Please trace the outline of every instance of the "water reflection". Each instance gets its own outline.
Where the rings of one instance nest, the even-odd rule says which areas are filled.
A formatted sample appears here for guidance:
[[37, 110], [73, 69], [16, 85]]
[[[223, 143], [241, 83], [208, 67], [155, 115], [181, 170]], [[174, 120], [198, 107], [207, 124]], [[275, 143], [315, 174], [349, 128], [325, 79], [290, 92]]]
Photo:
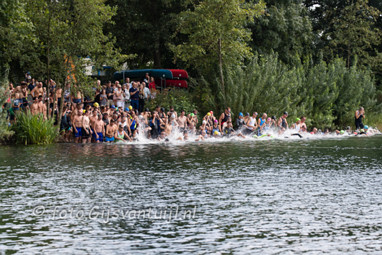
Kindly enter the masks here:
[[[2, 212], [0, 224], [0, 250], [9, 252], [16, 251], [27, 253], [129, 253], [143, 252], [148, 253], [282, 253], [369, 253], [381, 251], [382, 205], [380, 198], [382, 194], [382, 137], [360, 139], [300, 141], [272, 141], [175, 144], [138, 144], [118, 145], [92, 144], [88, 145], [62, 144], [43, 147], [38, 146], [22, 147], [0, 147], [0, 177], [2, 182], [0, 201]], [[114, 217], [79, 218], [75, 215], [82, 211], [89, 216], [89, 212], [140, 210], [172, 211], [176, 207], [182, 212], [197, 209], [193, 219], [179, 217], [170, 221], [148, 218], [141, 219]], [[38, 216], [35, 208], [44, 208], [44, 213]]]

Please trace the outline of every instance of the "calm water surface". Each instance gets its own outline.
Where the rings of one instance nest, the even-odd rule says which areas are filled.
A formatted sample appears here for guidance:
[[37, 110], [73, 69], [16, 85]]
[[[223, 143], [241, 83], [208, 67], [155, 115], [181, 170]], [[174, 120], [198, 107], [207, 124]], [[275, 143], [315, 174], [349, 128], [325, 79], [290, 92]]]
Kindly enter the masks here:
[[336, 254], [382, 254], [382, 136], [378, 137], [295, 141], [279, 140], [192, 144], [98, 145], [58, 144], [50, 146], [0, 147], [0, 207], [0, 251], [5, 253], [84, 254], [196, 253], [201, 254], [222, 253], [245, 254], [294, 254], [298, 253], [319, 254], [325, 253]]

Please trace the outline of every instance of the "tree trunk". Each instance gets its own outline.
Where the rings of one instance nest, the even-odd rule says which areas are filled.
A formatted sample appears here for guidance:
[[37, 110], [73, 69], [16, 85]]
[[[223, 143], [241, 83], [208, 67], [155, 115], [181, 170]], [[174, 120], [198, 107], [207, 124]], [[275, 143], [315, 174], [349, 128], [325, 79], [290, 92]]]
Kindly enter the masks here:
[[222, 91], [224, 95], [225, 89], [224, 81], [223, 68], [222, 51], [222, 43], [221, 38], [219, 38], [218, 43], [218, 49], [219, 65], [219, 72], [220, 80], [222, 88]]
[[158, 34], [155, 39], [154, 46], [154, 68], [162, 68], [161, 61], [160, 43], [160, 37]]
[[[49, 118], [51, 117], [49, 113], [50, 107], [49, 109], [50, 101], [50, 62], [50, 28], [51, 18], [50, 3], [48, 6], [49, 13], [48, 24], [48, 32], [47, 51], [47, 99], [48, 97], [47, 106], [47, 119], [51, 119]], [[52, 115], [54, 115], [53, 111], [54, 109], [53, 107], [52, 111]]]
[[[61, 104], [58, 106], [59, 108], [57, 119], [57, 124], [59, 130], [60, 128], [60, 126], [62, 117], [63, 107], [65, 102], [64, 93], [67, 81], [67, 76], [66, 78], [65, 76], [64, 81], [61, 86], [62, 89], [61, 94]], [[68, 71], [69, 69], [69, 61], [68, 58], [66, 62], [65, 60], [65, 70]], [[59, 84], [59, 83], [57, 80], [56, 87], [57, 89]]]
[[[59, 105], [58, 106], [57, 120], [57, 124], [58, 130], [60, 130], [60, 126], [62, 117], [63, 108], [65, 99], [64, 98], [64, 93], [66, 81], [66, 77], [64, 80], [63, 86], [62, 84], [61, 97], [61, 104]], [[56, 84], [56, 88], [58, 88], [58, 83], [59, 85], [58, 81]]]

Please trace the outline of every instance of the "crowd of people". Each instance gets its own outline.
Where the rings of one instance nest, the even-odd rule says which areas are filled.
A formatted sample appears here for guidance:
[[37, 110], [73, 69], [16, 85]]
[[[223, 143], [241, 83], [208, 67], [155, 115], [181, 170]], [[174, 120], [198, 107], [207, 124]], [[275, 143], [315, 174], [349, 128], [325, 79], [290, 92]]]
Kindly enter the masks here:
[[[46, 86], [40, 81], [33, 79], [28, 72], [25, 80], [18, 86], [9, 85], [9, 98], [7, 103], [8, 107], [8, 117], [11, 125], [15, 120], [16, 112], [21, 110], [28, 111], [34, 115], [39, 114], [45, 118], [54, 112], [57, 117], [61, 103], [63, 103], [60, 128], [65, 142], [88, 143], [112, 142], [123, 143], [143, 138], [148, 139], [166, 140], [170, 139], [202, 141], [210, 138], [233, 137], [259, 137], [288, 134], [301, 137], [305, 134], [329, 134], [329, 130], [322, 131], [315, 128], [308, 131], [305, 115], [288, 122], [288, 113], [284, 111], [280, 117], [273, 116], [269, 117], [266, 113], [262, 113], [259, 117], [257, 112], [249, 113], [238, 113], [238, 117], [234, 121], [230, 107], [226, 107], [223, 113], [216, 116], [213, 111], [207, 112], [204, 116], [200, 116], [197, 110], [187, 113], [183, 110], [176, 112], [173, 106], [168, 109], [158, 106], [152, 111], [144, 107], [146, 102], [154, 97], [157, 92], [154, 78], [147, 76], [140, 82], [126, 79], [124, 84], [108, 82], [103, 86], [98, 80], [94, 90], [95, 95], [94, 99], [84, 95], [79, 91], [67, 85], [64, 91], [56, 86], [54, 80], [45, 81]], [[336, 135], [352, 134], [360, 135], [372, 132], [362, 121], [366, 115], [362, 106], [355, 114], [356, 131], [352, 131], [350, 127], [345, 130], [335, 130]]]

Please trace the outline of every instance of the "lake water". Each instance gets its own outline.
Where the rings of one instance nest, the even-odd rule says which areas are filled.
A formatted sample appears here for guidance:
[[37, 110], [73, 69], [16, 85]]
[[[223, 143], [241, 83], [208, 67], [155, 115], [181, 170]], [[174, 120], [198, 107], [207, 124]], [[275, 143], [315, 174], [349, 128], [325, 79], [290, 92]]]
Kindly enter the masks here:
[[382, 136], [360, 138], [304, 140], [259, 140], [212, 143], [111, 145], [97, 145], [57, 144], [49, 146], [0, 146], [1, 213], [0, 228], [0, 252], [11, 253], [79, 254], [196, 253], [200, 254], [223, 253], [246, 254], [293, 254], [307, 252], [311, 254], [331, 253], [362, 254], [382, 254]]

